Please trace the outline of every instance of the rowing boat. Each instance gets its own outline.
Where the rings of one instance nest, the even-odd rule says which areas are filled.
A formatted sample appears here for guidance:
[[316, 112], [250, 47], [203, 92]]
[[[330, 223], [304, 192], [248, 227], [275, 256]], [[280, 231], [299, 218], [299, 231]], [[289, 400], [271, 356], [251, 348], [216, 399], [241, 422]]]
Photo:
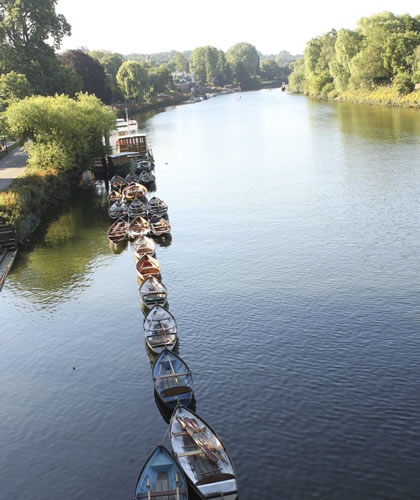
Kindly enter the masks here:
[[112, 190], [108, 197], [110, 203], [114, 203], [116, 201], [122, 200], [122, 193], [116, 190]]
[[159, 305], [155, 305], [146, 316], [144, 322], [144, 330], [146, 343], [151, 350], [156, 353], [160, 353], [165, 347], [172, 350], [176, 343], [177, 339], [177, 327], [175, 319], [171, 313]]
[[145, 254], [153, 256], [155, 252], [155, 242], [150, 238], [146, 236], [140, 236], [132, 243], [132, 247], [134, 255], [136, 262]]
[[128, 208], [126, 203], [125, 202], [121, 200], [117, 200], [117, 201], [113, 203], [110, 207], [108, 211], [109, 216], [114, 219], [118, 219], [126, 216]]
[[226, 500], [236, 500], [238, 496], [236, 476], [233, 467], [231, 459], [225, 447], [219, 437], [203, 419], [193, 412], [182, 405], [178, 405], [172, 416], [170, 424], [170, 436], [173, 452], [185, 474], [200, 497], [206, 499], [222, 498]]
[[153, 307], [155, 305], [159, 305], [163, 307], [167, 301], [167, 290], [165, 286], [158, 280], [154, 276], [149, 276], [142, 284], [139, 289], [139, 293], [142, 301], [145, 306], [149, 308]]
[[128, 236], [132, 241], [140, 236], [144, 236], [148, 234], [150, 229], [150, 226], [148, 221], [142, 217], [138, 216], [132, 220], [129, 224], [128, 229]]
[[148, 160], [141, 160], [137, 162], [137, 172], [145, 171], [149, 171], [150, 172], [153, 168], [153, 162], [152, 162]]
[[124, 187], [122, 192], [125, 198], [130, 201], [143, 196], [147, 193], [147, 188], [143, 185], [137, 182], [133, 182]]
[[154, 182], [155, 182], [155, 177], [152, 172], [146, 171], [147, 170], [142, 170], [139, 175], [138, 177], [139, 181], [143, 184], [148, 185]]
[[122, 177], [118, 175], [114, 175], [111, 179], [110, 183], [113, 190], [117, 190], [121, 191], [126, 185], [127, 184], [126, 180]]
[[149, 255], [145, 254], [140, 258], [136, 264], [136, 268], [138, 276], [142, 282], [149, 276], [153, 276], [158, 277], [160, 274], [160, 265], [158, 261], [154, 258]]
[[188, 500], [188, 486], [184, 474], [168, 450], [163, 445], [159, 445], [153, 452], [144, 465], [139, 475], [137, 482], [133, 500]]
[[178, 402], [185, 406], [189, 405], [193, 396], [193, 383], [191, 371], [185, 362], [176, 354], [165, 348], [159, 355], [155, 361], [152, 369], [152, 373], [155, 389], [162, 402], [169, 408], [175, 408]]
[[130, 173], [126, 175], [125, 180], [127, 184], [129, 184], [133, 182], [139, 182], [139, 177], [134, 172], [130, 172]]
[[150, 231], [153, 235], [158, 237], [167, 234], [171, 232], [171, 227], [168, 221], [162, 217], [158, 215], [154, 215], [149, 219], [150, 225]]
[[147, 211], [149, 216], [157, 215], [162, 216], [167, 214], [168, 210], [168, 208], [165, 202], [164, 202], [160, 199], [156, 197], [153, 197], [148, 201], [147, 206]]
[[141, 201], [137, 198], [135, 198], [132, 202], [128, 208], [128, 215], [130, 218], [134, 218], [138, 216], [145, 217], [146, 217], [147, 213], [146, 204]]
[[126, 239], [127, 239], [127, 234], [128, 226], [127, 222], [123, 219], [118, 219], [112, 224], [108, 230], [107, 235], [108, 239], [113, 243], [118, 243]]

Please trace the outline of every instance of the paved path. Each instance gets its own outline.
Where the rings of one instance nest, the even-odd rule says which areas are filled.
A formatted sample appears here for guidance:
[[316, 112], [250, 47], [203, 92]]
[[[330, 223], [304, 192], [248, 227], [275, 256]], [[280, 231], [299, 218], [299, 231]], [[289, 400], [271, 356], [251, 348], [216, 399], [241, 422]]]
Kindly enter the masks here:
[[2, 158], [0, 160], [0, 190], [5, 188], [9, 185], [11, 181], [22, 173], [25, 169], [28, 156], [26, 152], [21, 148], [16, 148], [12, 150]]

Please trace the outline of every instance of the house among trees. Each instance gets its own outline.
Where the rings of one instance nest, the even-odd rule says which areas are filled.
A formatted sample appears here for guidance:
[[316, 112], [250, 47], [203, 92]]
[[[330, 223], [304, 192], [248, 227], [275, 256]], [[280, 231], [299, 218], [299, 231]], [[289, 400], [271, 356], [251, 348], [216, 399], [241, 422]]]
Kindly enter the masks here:
[[174, 82], [175, 88], [181, 92], [185, 93], [189, 93], [195, 85], [194, 74], [183, 71], [178, 70], [171, 73], [172, 78]]

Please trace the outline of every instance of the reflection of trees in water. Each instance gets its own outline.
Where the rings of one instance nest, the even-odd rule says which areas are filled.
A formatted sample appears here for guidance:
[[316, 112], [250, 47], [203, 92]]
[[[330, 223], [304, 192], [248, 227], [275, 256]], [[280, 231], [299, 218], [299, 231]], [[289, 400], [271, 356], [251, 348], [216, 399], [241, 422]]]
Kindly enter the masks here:
[[109, 255], [108, 241], [106, 234], [110, 222], [107, 213], [107, 201], [97, 189], [91, 187], [80, 190], [68, 205], [62, 208], [62, 213], [53, 220], [45, 223], [40, 227], [31, 244], [19, 252], [16, 262], [10, 277], [13, 286], [40, 303], [48, 303], [68, 299], [69, 294], [73, 295], [86, 287], [86, 279], [90, 272], [95, 261], [99, 258]]
[[396, 142], [403, 142], [407, 136], [414, 137], [420, 135], [420, 121], [418, 118], [418, 110], [401, 108], [393, 108], [361, 104], [337, 103], [336, 108], [338, 118], [341, 131], [362, 136], [363, 138]]

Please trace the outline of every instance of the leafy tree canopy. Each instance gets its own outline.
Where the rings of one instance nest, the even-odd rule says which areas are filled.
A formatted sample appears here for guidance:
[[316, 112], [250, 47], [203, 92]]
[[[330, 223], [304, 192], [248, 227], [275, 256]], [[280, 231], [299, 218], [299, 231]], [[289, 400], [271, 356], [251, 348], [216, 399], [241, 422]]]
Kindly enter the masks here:
[[69, 50], [59, 56], [60, 60], [65, 67], [73, 69], [80, 77], [82, 84], [82, 91], [93, 94], [94, 94], [105, 103], [110, 103], [111, 93], [107, 84], [105, 72], [103, 67], [97, 60], [80, 50]]
[[148, 70], [143, 64], [136, 61], [130, 61], [125, 61], [121, 66], [117, 74], [117, 81], [125, 97], [137, 100], [142, 100], [148, 94], [149, 88]]

